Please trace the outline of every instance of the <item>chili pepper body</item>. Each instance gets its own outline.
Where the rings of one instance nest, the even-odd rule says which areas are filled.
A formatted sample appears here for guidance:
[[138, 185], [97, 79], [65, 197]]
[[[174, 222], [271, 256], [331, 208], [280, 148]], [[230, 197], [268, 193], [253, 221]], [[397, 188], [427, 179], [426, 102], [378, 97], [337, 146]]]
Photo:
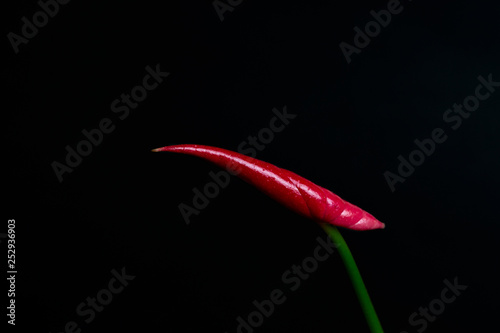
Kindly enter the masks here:
[[356, 206], [342, 199], [330, 191], [290, 171], [278, 167], [272, 164], [235, 152], [215, 147], [200, 145], [183, 144], [164, 147], [152, 150], [156, 152], [163, 151], [181, 153], [200, 157], [213, 163], [246, 181], [291, 210], [311, 219], [354, 230], [367, 230], [385, 228], [384, 224], [368, 213]]

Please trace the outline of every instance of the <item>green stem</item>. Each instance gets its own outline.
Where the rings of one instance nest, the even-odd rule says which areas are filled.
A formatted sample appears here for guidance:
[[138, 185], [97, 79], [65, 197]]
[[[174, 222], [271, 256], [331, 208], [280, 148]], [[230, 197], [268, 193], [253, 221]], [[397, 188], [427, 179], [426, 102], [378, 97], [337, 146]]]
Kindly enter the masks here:
[[369, 326], [372, 333], [383, 333], [383, 330], [374, 308], [354, 259], [345, 241], [337, 228], [331, 225], [322, 223], [321, 226], [334, 242], [337, 246], [337, 249], [345, 265], [350, 278], [363, 311]]

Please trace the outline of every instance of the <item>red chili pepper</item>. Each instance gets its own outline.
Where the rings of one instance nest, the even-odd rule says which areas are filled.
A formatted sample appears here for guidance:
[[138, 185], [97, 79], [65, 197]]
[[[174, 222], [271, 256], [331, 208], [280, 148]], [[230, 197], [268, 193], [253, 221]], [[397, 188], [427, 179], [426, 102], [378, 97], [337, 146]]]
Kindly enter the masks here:
[[236, 152], [214, 147], [199, 145], [184, 144], [164, 147], [152, 150], [156, 152], [164, 151], [181, 153], [196, 156], [207, 160], [222, 168], [226, 168], [247, 182], [256, 187], [266, 194], [295, 212], [319, 222], [324, 222], [354, 230], [367, 230], [385, 228], [384, 224], [368, 213], [356, 206], [345, 201], [330, 191], [294, 173], [276, 166]]

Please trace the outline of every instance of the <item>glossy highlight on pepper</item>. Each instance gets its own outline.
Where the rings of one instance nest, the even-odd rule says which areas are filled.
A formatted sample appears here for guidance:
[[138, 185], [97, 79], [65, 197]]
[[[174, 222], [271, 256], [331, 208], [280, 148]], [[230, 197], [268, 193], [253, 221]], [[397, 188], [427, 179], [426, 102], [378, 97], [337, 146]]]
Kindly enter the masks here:
[[272, 164], [235, 152], [217, 147], [189, 144], [182, 144], [162, 147], [152, 150], [156, 152], [172, 152], [186, 154], [200, 157], [226, 169], [257, 188], [289, 209], [318, 222], [323, 222], [354, 230], [363, 230], [382, 229], [386, 226], [370, 214], [356, 206], [342, 199], [330, 191], [290, 171], [278, 167]]

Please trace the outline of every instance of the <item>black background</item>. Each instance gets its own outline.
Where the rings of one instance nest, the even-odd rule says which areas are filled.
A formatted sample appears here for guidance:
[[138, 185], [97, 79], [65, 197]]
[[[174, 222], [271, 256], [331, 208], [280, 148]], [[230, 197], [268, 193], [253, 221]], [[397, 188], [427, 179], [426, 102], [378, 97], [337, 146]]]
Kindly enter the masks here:
[[[323, 232], [316, 224], [289, 211], [236, 178], [187, 226], [177, 207], [181, 203], [191, 204], [193, 187], [202, 188], [210, 179], [207, 173], [218, 168], [192, 156], [149, 152], [153, 148], [171, 144], [196, 143], [236, 150], [240, 143], [269, 125], [273, 107], [297, 115], [256, 157], [297, 173], [367, 210], [387, 224], [386, 229], [364, 232], [341, 230], [352, 251], [386, 332], [417, 331], [407, 320], [411, 314], [440, 296], [446, 278], [469, 287], [428, 326], [425, 332], [464, 332], [497, 330], [498, 293], [497, 256], [499, 160], [498, 156], [500, 91], [494, 92], [456, 131], [443, 121], [443, 112], [474, 92], [479, 74], [500, 81], [499, 5], [490, 1], [402, 1], [403, 10], [347, 64], [339, 46], [342, 41], [353, 45], [354, 29], [374, 20], [369, 11], [385, 9], [388, 1], [353, 2], [318, 1], [244, 1], [220, 20], [210, 1], [72, 2], [61, 6], [58, 14], [15, 54], [8, 38], [4, 38], [6, 100], [4, 104], [5, 178], [4, 233], [8, 217], [17, 220], [17, 328], [33, 328], [45, 332], [61, 332], [68, 321], [76, 321], [83, 332], [118, 332], [130, 330], [172, 332], [236, 332], [238, 315], [245, 317], [255, 309], [251, 301], [267, 299], [274, 288], [286, 291], [287, 300], [254, 332], [366, 332], [367, 326], [343, 264], [336, 253], [293, 293], [280, 277], [288, 269], [311, 255]], [[407, 157], [416, 147], [413, 140], [428, 138], [433, 128], [444, 128], [448, 139], [392, 193], [383, 175], [385, 171], [397, 172], [399, 154]], [[60, 183], [51, 166], [54, 160], [64, 164], [66, 144], [74, 148], [83, 137], [81, 130], [96, 128], [102, 118], [110, 118], [116, 128]], [[156, 67], [171, 74], [123, 121], [110, 108], [111, 102], [143, 81], [146, 66]], [[108, 285], [112, 269], [123, 269], [136, 278], [88, 325], [74, 309]], [[11, 32], [20, 33], [23, 15], [29, 18], [41, 8], [35, 1], [17, 1], [4, 10], [4, 36]]]

